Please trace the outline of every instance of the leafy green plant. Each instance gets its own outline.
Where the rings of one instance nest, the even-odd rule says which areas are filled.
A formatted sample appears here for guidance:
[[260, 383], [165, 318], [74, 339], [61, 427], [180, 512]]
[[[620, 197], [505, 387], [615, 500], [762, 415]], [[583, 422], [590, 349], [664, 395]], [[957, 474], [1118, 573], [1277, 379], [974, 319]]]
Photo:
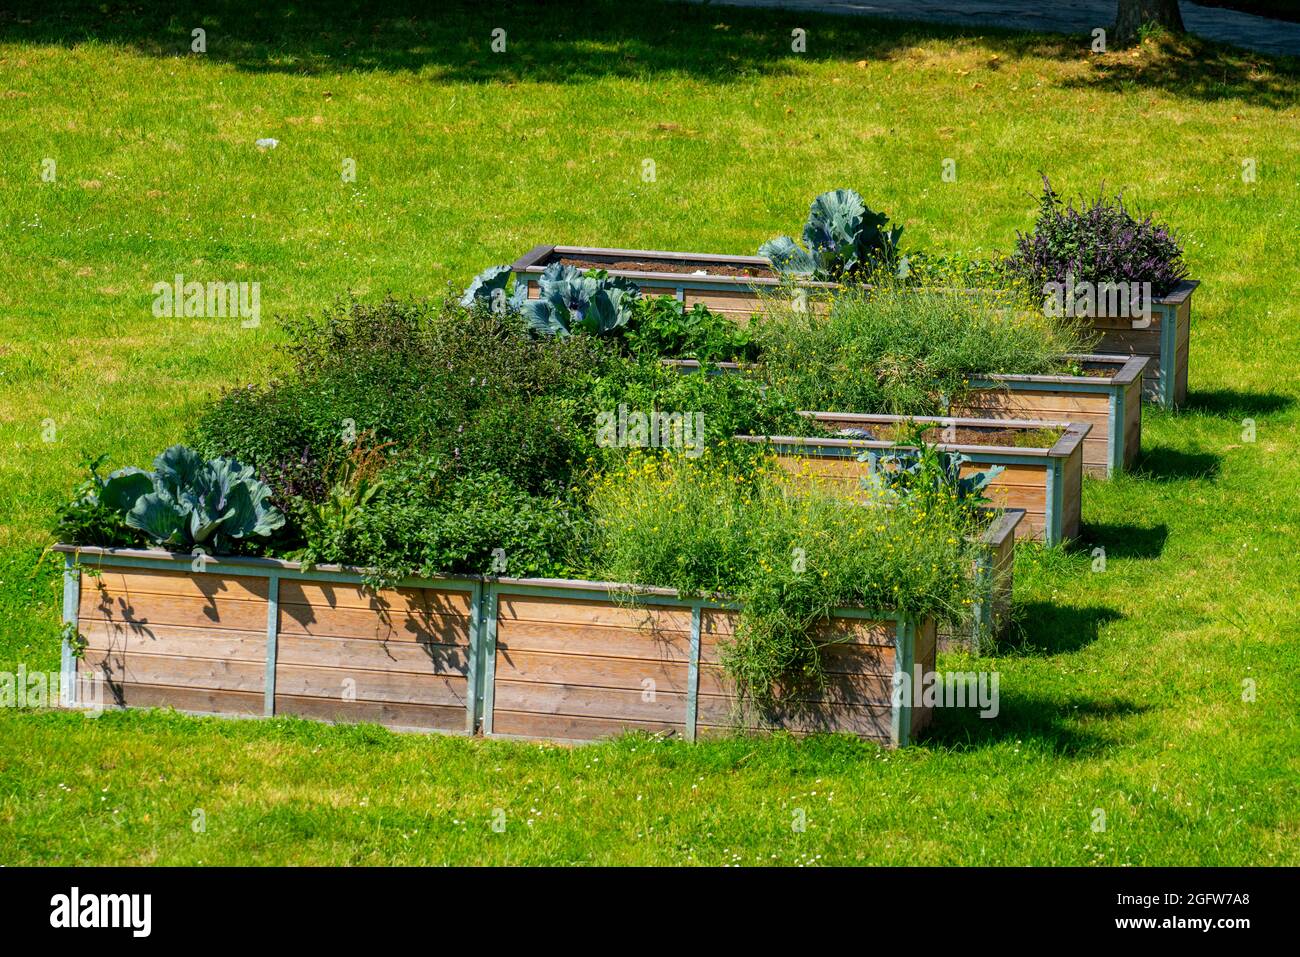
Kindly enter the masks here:
[[166, 449], [155, 459], [153, 472], [132, 468], [118, 470], [89, 494], [95, 500], [92, 504], [123, 517], [124, 524], [143, 533], [151, 542], [171, 548], [189, 549], [203, 544], [218, 553], [230, 547], [232, 541], [258, 536], [266, 537], [284, 525], [284, 515], [270, 503], [271, 488], [256, 479], [253, 469], [227, 457], [207, 460], [186, 446], [178, 445]]
[[[122, 470], [105, 477], [98, 474], [108, 457], [107, 453], [94, 458], [84, 456], [80, 465], [87, 471], [87, 476], [75, 489], [72, 500], [59, 506], [57, 510], [54, 534], [57, 540], [64, 543], [105, 547], [127, 547], [141, 543], [142, 537], [139, 532], [126, 524], [125, 511], [120, 505], [121, 490], [136, 480], [128, 477], [139, 470]], [[146, 478], [144, 485], [152, 488]]]
[[760, 377], [802, 408], [827, 411], [911, 415], [941, 415], [969, 389], [969, 380], [997, 373], [1028, 374], [1061, 372], [1068, 353], [1087, 352], [1092, 333], [1074, 321], [1045, 315], [1041, 309], [1028, 308], [1016, 292], [971, 294], [959, 289], [919, 289], [887, 282], [868, 289], [848, 290], [835, 297], [826, 316], [774, 303], [756, 323], [754, 337], [760, 348]]
[[632, 354], [660, 358], [691, 358], [703, 361], [752, 361], [758, 354], [749, 331], [726, 317], [710, 310], [702, 303], [696, 303], [689, 309], [670, 295], [639, 299], [623, 336]]
[[735, 639], [723, 645], [721, 662], [742, 696], [762, 710], [799, 697], [802, 691], [824, 683], [823, 654], [829, 640], [821, 629], [835, 609], [851, 605], [959, 621], [973, 598], [968, 516], [950, 502], [904, 498], [887, 508], [867, 506], [813, 483], [801, 483], [768, 457], [743, 466], [708, 452], [696, 461], [677, 455], [636, 455], [592, 483], [590, 494], [594, 542], [595, 575], [612, 581], [673, 588], [686, 595], [734, 600], [741, 604]]
[[383, 486], [382, 471], [385, 453], [391, 444], [375, 444], [371, 435], [358, 436], [351, 452], [330, 475], [324, 500], [319, 502], [299, 500], [295, 510], [306, 546], [299, 556], [308, 566], [318, 563], [320, 555], [338, 556], [344, 552], [348, 537], [366, 508]]
[[813, 202], [802, 234], [803, 247], [786, 235], [779, 236], [763, 244], [757, 254], [768, 258], [776, 269], [783, 274], [821, 280], [837, 281], [857, 279], [883, 269], [902, 276], [907, 274], [909, 260], [898, 252], [903, 227], [888, 228], [889, 217], [868, 208], [860, 195], [851, 189], [837, 189], [819, 195]]
[[915, 499], [930, 507], [951, 502], [961, 509], [970, 510], [989, 502], [983, 491], [1006, 469], [1000, 465], [962, 477], [962, 468], [972, 460], [967, 455], [943, 450], [925, 440], [924, 435], [928, 426], [913, 424], [900, 432], [892, 448], [886, 451], [865, 448], [856, 458], [868, 465], [868, 476], [862, 480], [863, 486], [889, 501]]
[[545, 268], [539, 279], [539, 298], [528, 302], [525, 312], [531, 328], [541, 335], [566, 337], [579, 331], [597, 335], [608, 335], [624, 327], [631, 319], [633, 305], [639, 297], [639, 289], [636, 284], [622, 278], [610, 279], [602, 269], [583, 272], [571, 266], [554, 263]]
[[507, 311], [522, 312], [527, 302], [527, 286], [521, 282], [515, 282], [512, 290], [507, 294], [507, 288], [514, 273], [508, 265], [498, 265], [487, 268], [477, 275], [461, 296], [459, 303], [463, 308], [471, 308], [477, 305], [484, 305], [499, 313]]

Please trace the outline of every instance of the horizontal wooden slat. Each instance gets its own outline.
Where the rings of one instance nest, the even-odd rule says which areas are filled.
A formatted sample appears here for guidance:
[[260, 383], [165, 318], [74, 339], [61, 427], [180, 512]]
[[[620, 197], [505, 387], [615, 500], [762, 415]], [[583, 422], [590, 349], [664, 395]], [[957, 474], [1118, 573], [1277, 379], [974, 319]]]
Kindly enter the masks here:
[[341, 608], [366, 609], [387, 614], [395, 619], [411, 614], [426, 615], [469, 616], [472, 598], [468, 591], [436, 588], [407, 588], [385, 589], [376, 593], [356, 584], [325, 582], [285, 578], [280, 581], [279, 602], [283, 605], [309, 605], [315, 608]]
[[82, 659], [87, 669], [104, 676], [107, 680], [150, 685], [258, 692], [264, 688], [265, 668], [262, 662], [198, 658], [111, 651], [87, 650]]
[[277, 661], [279, 665], [298, 665], [345, 670], [387, 671], [410, 674], [444, 674], [464, 676], [468, 673], [468, 646], [406, 641], [379, 641], [371, 639], [304, 637], [282, 633], [277, 640]]
[[611, 626], [651, 634], [662, 631], [673, 633], [689, 632], [692, 612], [689, 608], [634, 607], [602, 601], [590, 601], [530, 595], [511, 594], [507, 591], [502, 593], [498, 600], [498, 617], [501, 622], [521, 621], [606, 626]]
[[454, 706], [413, 703], [362, 701], [343, 701], [335, 699], [289, 695], [277, 693], [275, 697], [275, 708], [277, 715], [289, 715], [340, 723], [355, 723], [366, 722], [401, 728], [464, 732], [466, 724], [466, 708], [463, 704]]
[[527, 622], [500, 620], [498, 624], [497, 642], [499, 648], [511, 652], [526, 651], [600, 655], [651, 660], [686, 661], [689, 653], [689, 632], [641, 632], [633, 629], [610, 626]]
[[494, 716], [494, 735], [505, 735], [534, 738], [580, 741], [592, 741], [630, 731], [641, 731], [680, 737], [684, 734], [684, 723], [667, 721], [638, 721], [587, 716], [556, 715], [499, 711]]
[[165, 596], [146, 593], [133, 593], [129, 596], [113, 595], [83, 590], [79, 614], [83, 619], [119, 622], [142, 629], [155, 625], [175, 625], [201, 628], [250, 631], [260, 629], [265, 632], [267, 620], [267, 606], [265, 602], [212, 600], [200, 597]]
[[358, 668], [329, 668], [276, 664], [276, 694], [346, 700], [349, 696], [357, 700], [368, 701], [465, 706], [468, 682], [464, 677], [450, 674], [418, 674], [369, 671]]
[[[230, 601], [267, 601], [268, 581], [264, 577], [197, 574], [186, 571], [168, 571], [145, 569], [127, 569], [104, 567], [95, 575], [87, 573], [82, 576], [82, 597], [88, 592], [105, 592], [114, 596], [128, 596], [144, 594]], [[93, 562], [88, 562], [88, 567], [93, 568]]]
[[348, 607], [309, 606], [282, 602], [279, 607], [281, 634], [300, 635], [416, 643], [421, 642], [467, 645], [469, 640], [470, 619], [464, 615], [436, 612], [423, 609], [394, 612]]
[[162, 654], [185, 657], [264, 661], [267, 641], [265, 630], [244, 632], [165, 625], [139, 626], [93, 619], [81, 619], [79, 629], [90, 649], [101, 651], [112, 650], [129, 653]]
[[635, 690], [639, 692], [651, 681], [654, 691], [671, 691], [685, 693], [687, 689], [688, 667], [683, 659], [674, 662], [568, 654], [552, 654], [499, 649], [496, 666], [496, 681], [512, 680]]
[[494, 694], [494, 715], [502, 711], [520, 713], [566, 715], [576, 717], [599, 717], [613, 720], [654, 721], [684, 723], [686, 714], [686, 697], [685, 693], [660, 690], [650, 693], [635, 689], [596, 688], [572, 684], [545, 684], [504, 679], [497, 675]]
[[265, 702], [261, 692], [225, 691], [210, 689], [141, 684], [120, 681], [110, 685], [102, 684], [104, 699], [101, 705], [143, 708], [168, 707], [183, 711], [237, 715], [261, 715]]

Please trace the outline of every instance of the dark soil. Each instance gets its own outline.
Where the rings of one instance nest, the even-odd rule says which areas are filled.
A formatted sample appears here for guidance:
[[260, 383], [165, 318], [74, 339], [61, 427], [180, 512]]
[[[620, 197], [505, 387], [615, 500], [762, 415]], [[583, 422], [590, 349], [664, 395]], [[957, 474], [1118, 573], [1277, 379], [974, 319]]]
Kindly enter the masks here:
[[[957, 427], [955, 431], [941, 426], [927, 429], [923, 439], [932, 444], [1011, 447], [1016, 448], [1051, 448], [1062, 434], [1061, 430], [1048, 428], [1040, 429], [1016, 429], [989, 427]], [[867, 423], [859, 427], [871, 433], [873, 440], [895, 442], [897, 426]], [[822, 423], [823, 427], [828, 427], [829, 423]], [[854, 436], [837, 436], [851, 438]]]
[[775, 278], [775, 272], [769, 268], [759, 267], [741, 267], [715, 263], [692, 263], [668, 260], [602, 260], [571, 257], [560, 257], [557, 262], [584, 270], [593, 269], [602, 269], [613, 272], [620, 271], [684, 274], [702, 273], [713, 276], [752, 278]]

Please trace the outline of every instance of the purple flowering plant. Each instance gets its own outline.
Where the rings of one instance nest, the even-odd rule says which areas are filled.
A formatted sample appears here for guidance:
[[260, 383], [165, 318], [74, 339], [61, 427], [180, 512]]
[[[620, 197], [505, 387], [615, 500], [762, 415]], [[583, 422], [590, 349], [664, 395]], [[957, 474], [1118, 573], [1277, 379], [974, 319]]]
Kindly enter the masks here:
[[1078, 209], [1061, 199], [1044, 174], [1038, 217], [1032, 233], [1017, 233], [1016, 249], [1007, 260], [1010, 267], [1035, 286], [1050, 282], [1099, 283], [1150, 283], [1152, 294], [1159, 296], [1171, 291], [1188, 273], [1181, 244], [1167, 226], [1156, 222], [1149, 213], [1140, 219], [1126, 208], [1121, 194], [1112, 199], [1100, 195], [1087, 206], [1081, 201]]

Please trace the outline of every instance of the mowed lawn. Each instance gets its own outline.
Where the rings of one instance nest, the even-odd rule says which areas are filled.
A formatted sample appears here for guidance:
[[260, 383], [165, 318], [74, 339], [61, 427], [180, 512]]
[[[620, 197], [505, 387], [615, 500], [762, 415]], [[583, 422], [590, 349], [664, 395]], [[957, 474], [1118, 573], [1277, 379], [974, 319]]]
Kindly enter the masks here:
[[[635, 737], [585, 748], [393, 734], [378, 728], [199, 719], [162, 712], [99, 716], [0, 708], [0, 863], [1215, 864], [1300, 864], [1300, 570], [1300, 376], [1298, 64], [1192, 42], [1093, 57], [1079, 39], [648, 3], [524, 4], [378, 17], [341, 5], [206, 4], [198, 9], [110, 3], [89, 14], [45, 3], [0, 18], [0, 672], [57, 668], [61, 587], [57, 561], [42, 556], [55, 507], [77, 480], [82, 452], [111, 452], [113, 465], [147, 464], [221, 387], [269, 379], [277, 369], [277, 317], [313, 312], [343, 293], [435, 295], [541, 242], [750, 253], [775, 232], [796, 232], [815, 193], [849, 185], [904, 224], [911, 246], [978, 254], [1007, 249], [1031, 220], [1041, 170], [1065, 193], [1117, 191], [1178, 227], [1196, 279], [1189, 410], [1178, 415], [1144, 411], [1142, 474], [1084, 487], [1084, 539], [1069, 551], [1021, 550], [1016, 567], [1018, 635], [992, 658], [942, 658], [941, 666], [999, 671], [1002, 709], [996, 721], [946, 712], [922, 745], [892, 753], [848, 739], [736, 739], [694, 746]], [[153, 318], [152, 286], [174, 278], [260, 282], [263, 321]], [[193, 28], [206, 30], [207, 54], [189, 53]], [[792, 29], [807, 30], [807, 53], [791, 52]], [[505, 29], [506, 51], [491, 51], [493, 29]]]

